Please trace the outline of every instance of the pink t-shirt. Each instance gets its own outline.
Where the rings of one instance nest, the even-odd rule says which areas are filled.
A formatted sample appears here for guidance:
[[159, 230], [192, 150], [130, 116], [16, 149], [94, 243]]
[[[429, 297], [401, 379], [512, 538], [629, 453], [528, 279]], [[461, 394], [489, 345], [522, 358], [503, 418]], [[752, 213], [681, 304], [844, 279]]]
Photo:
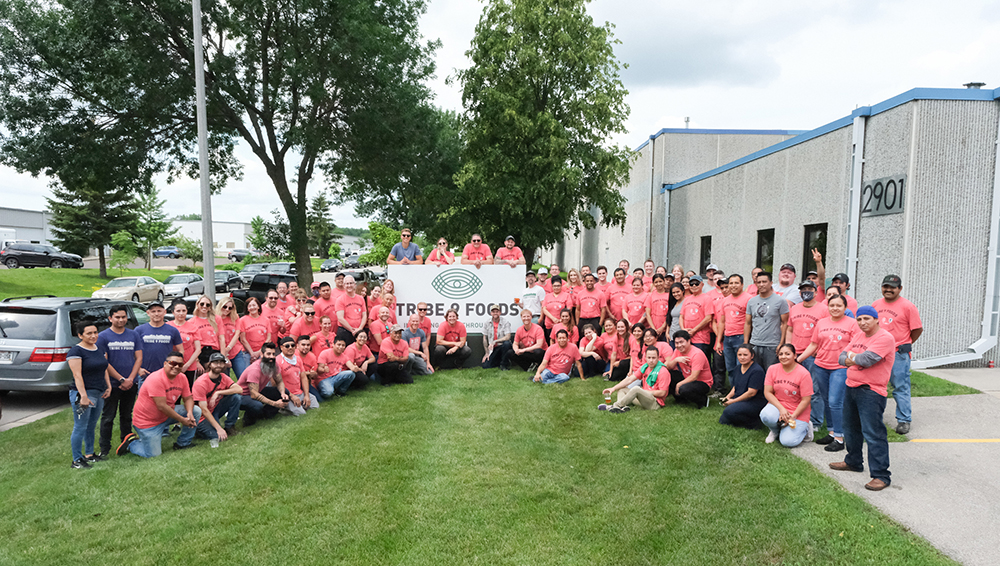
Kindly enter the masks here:
[[[352, 297], [348, 296], [346, 293], [338, 299], [336, 303], [336, 312], [343, 311], [343, 315], [347, 323], [351, 325], [355, 331], [360, 328], [367, 312], [366, 306], [363, 298], [356, 294]], [[343, 328], [345, 326], [339, 325]]]
[[527, 331], [523, 325], [519, 326], [515, 333], [515, 342], [523, 349], [530, 348], [540, 341], [543, 349], [547, 346], [544, 339], [544, 332], [540, 325], [532, 323]]
[[381, 364], [389, 361], [386, 352], [392, 352], [395, 357], [407, 357], [409, 354], [409, 350], [408, 343], [401, 339], [396, 343], [393, 343], [391, 337], [387, 337], [381, 342], [377, 363]]
[[[195, 403], [202, 402], [207, 402], [209, 412], [213, 412], [217, 406], [219, 401], [212, 402], [212, 397], [215, 392], [229, 389], [234, 383], [228, 375], [221, 374], [219, 383], [215, 384], [211, 379], [211, 373], [204, 373], [196, 379], [192, 391], [193, 399]], [[198, 421], [200, 422], [204, 420], [204, 416]]]
[[912, 343], [910, 336], [911, 331], [923, 327], [917, 308], [908, 300], [899, 296], [894, 302], [890, 303], [883, 298], [878, 299], [871, 304], [879, 314], [878, 322], [880, 327], [886, 330], [893, 336], [896, 347]]
[[575, 344], [571, 343], [567, 343], [566, 347], [560, 347], [557, 343], [549, 346], [544, 356], [544, 361], [548, 361], [547, 367], [552, 373], [559, 374], [568, 374], [575, 362], [579, 361], [581, 358], [579, 350]]
[[266, 304], [261, 307], [261, 316], [268, 320], [270, 323], [270, 331], [272, 336], [272, 340], [277, 340], [275, 338], [287, 336], [287, 325], [284, 332], [280, 331], [279, 321], [283, 321], [283, 310], [277, 307], [273, 309], [269, 308]]
[[871, 337], [867, 337], [859, 328], [847, 350], [857, 354], [867, 351], [871, 351], [883, 359], [866, 369], [856, 365], [848, 368], [846, 384], [849, 388], [867, 384], [871, 389], [883, 396], [887, 396], [887, 384], [890, 378], [894, 359], [895, 343], [892, 335], [886, 330], [881, 328]]
[[298, 359], [302, 366], [302, 371], [307, 373], [316, 372], [316, 376], [311, 379], [310, 382], [313, 386], [318, 386], [319, 381], [317, 356], [310, 351], [304, 355], [298, 352], [296, 352]]
[[336, 305], [332, 293], [331, 295], [331, 299], [327, 300], [319, 298], [314, 301], [314, 308], [316, 312], [316, 320], [320, 320], [324, 316], [328, 316], [331, 320], [335, 329], [338, 325], [338, 320], [336, 314]]
[[616, 352], [617, 344], [617, 340], [615, 334], [604, 334], [597, 339], [601, 342], [595, 346], [595, 350], [600, 350], [598, 352], [605, 361], [610, 361], [611, 355], [614, 354], [617, 356]]
[[568, 328], [560, 322], [553, 325], [550, 333], [550, 337], [554, 343], [559, 330], [567, 330], [569, 341], [574, 344], [580, 341], [578, 328], [574, 326], [575, 327]]
[[187, 324], [194, 324], [197, 329], [198, 340], [203, 348], [210, 347], [220, 351], [218, 332], [207, 319], [200, 318], [196, 316], [188, 319]]
[[321, 331], [310, 335], [316, 338], [313, 342], [311, 348], [312, 353], [318, 357], [322, 352], [333, 347], [336, 335], [336, 332], [332, 331], [325, 335]]
[[[239, 326], [239, 320], [234, 321], [229, 317], [216, 316], [216, 323], [222, 336], [222, 340], [227, 347], [232, 341]], [[241, 342], [237, 340], [234, 346], [229, 350], [228, 355], [230, 359], [243, 350]]]
[[[774, 364], [768, 368], [765, 378], [765, 385], [772, 385], [776, 400], [790, 413], [794, 413], [803, 397], [812, 396], [814, 392], [811, 375], [803, 366], [796, 364], [791, 372], [786, 372], [781, 364]], [[810, 420], [811, 410], [808, 403], [803, 411], [795, 419], [808, 422]]]
[[320, 331], [321, 327], [320, 321], [313, 315], [311, 324], [308, 320], [308, 318], [303, 316], [303, 317], [295, 321], [290, 328], [289, 336], [296, 338], [305, 335], [310, 336]]
[[[430, 263], [443, 265], [445, 264], [454, 263], [454, 254], [449, 251], [446, 251], [442, 253], [436, 248], [432, 250], [428, 256], [426, 263]], [[446, 261], [443, 257], [447, 257], [450, 261]]]
[[839, 363], [840, 353], [848, 347], [854, 338], [855, 333], [860, 332], [856, 320], [846, 316], [841, 317], [840, 321], [835, 321], [828, 316], [819, 321], [815, 327], [810, 341], [817, 343], [817, 350], [815, 354], [815, 362], [820, 368], [831, 370], [843, 368]]
[[321, 353], [317, 360], [317, 364], [326, 364], [328, 371], [320, 374], [318, 379], [325, 379], [344, 371], [348, 370], [347, 365], [347, 361], [351, 359], [347, 354], [346, 350], [339, 355], [331, 348]]
[[467, 331], [465, 325], [460, 321], [456, 321], [454, 325], [444, 322], [439, 325], [437, 333], [437, 336], [449, 342], [460, 342], [466, 339], [467, 335]]
[[[697, 296], [690, 296], [685, 298], [682, 304], [682, 327], [687, 328], [693, 328], [699, 324], [705, 317], [713, 315], [711, 297], [702, 294]], [[691, 337], [691, 343], [702, 344], [708, 344], [710, 341], [710, 336], [711, 323], [709, 322]]]
[[179, 399], [191, 396], [191, 392], [188, 381], [184, 374], [180, 374], [172, 380], [167, 377], [165, 370], [161, 369], [150, 374], [144, 381], [140, 390], [133, 409], [133, 424], [138, 429], [146, 429], [160, 424], [166, 421], [169, 417], [157, 408], [154, 397], [165, 397], [167, 406], [174, 407]]
[[249, 366], [238, 379], [238, 383], [243, 389], [243, 395], [250, 395], [250, 383], [257, 383], [259, 392], [271, 384], [271, 378], [265, 377], [261, 370], [261, 361], [259, 358]]
[[[652, 387], [648, 386], [647, 379], [655, 366], [643, 365], [646, 366], [645, 371], [641, 371], [643, 366], [638, 367], [634, 373], [637, 374], [641, 382], [642, 389], [649, 391], [669, 391], [671, 379], [669, 370], [665, 366], [661, 366]], [[665, 394], [664, 397], [654, 397], [660, 406], [664, 406]], [[663, 361], [662, 354], [661, 355], [661, 361]]]
[[290, 394], [302, 394], [301, 372], [304, 371], [302, 362], [298, 356], [293, 357], [294, 365], [286, 359], [283, 355], [279, 354], [276, 359], [277, 366], [284, 386]]
[[628, 319], [631, 324], [641, 323], [645, 322], [645, 309], [647, 297], [647, 293], [643, 292], [638, 295], [630, 294], [623, 298], [623, 313], [626, 314]]
[[695, 371], [699, 371], [696, 380], [707, 384], [711, 387], [713, 383], [713, 377], [707, 359], [702, 351], [696, 347], [691, 346], [686, 354], [682, 354], [679, 350], [675, 350], [670, 359], [675, 359], [681, 357], [688, 357], [689, 361], [685, 363], [678, 362], [677, 367], [680, 371], [684, 379], [688, 379]]
[[[636, 356], [633, 357], [630, 368], [631, 372], [635, 375], [646, 362], [646, 353], [648, 346], [643, 343], [640, 347], [635, 350]], [[664, 363], [672, 357], [673, 353], [673, 349], [666, 342], [658, 341], [653, 345], [657, 348], [659, 361]]]
[[606, 303], [606, 299], [603, 292], [596, 287], [589, 292], [585, 287], [574, 295], [575, 303], [580, 307], [580, 318], [599, 318]]
[[345, 350], [344, 355], [356, 365], [356, 366], [361, 367], [364, 362], [372, 358], [373, 354], [367, 345], [355, 343], [348, 346]]
[[[380, 311], [383, 305], [379, 304], [371, 308], [369, 314], [368, 320], [373, 321], [379, 319]], [[390, 308], [389, 311], [389, 316], [388, 320], [390, 325], [397, 323], [397, 318], [395, 310]], [[336, 320], [334, 322], [336, 327], [337, 325]]]
[[185, 364], [189, 361], [194, 354], [196, 346], [196, 341], [200, 341], [199, 328], [191, 319], [187, 319], [184, 324], [178, 325], [175, 320], [166, 322], [179, 330], [183, 344], [183, 353]]
[[730, 295], [729, 297], [725, 297], [718, 306], [723, 310], [725, 318], [725, 327], [724, 332], [725, 336], [732, 336], [743, 335], [746, 315], [746, 310], [747, 304], [752, 295], [746, 291], [737, 296]]
[[617, 282], [612, 282], [605, 287], [606, 303], [612, 316], [617, 320], [621, 320], [623, 312], [622, 309], [625, 296], [632, 294], [632, 289], [630, 284], [626, 281], [625, 285], [618, 285]]
[[491, 250], [487, 244], [483, 243], [477, 248], [471, 243], [465, 245], [462, 255], [463, 259], [472, 261], [479, 260], [486, 260], [492, 258]]
[[495, 259], [504, 261], [517, 260], [521, 259], [524, 257], [520, 248], [516, 246], [509, 250], [505, 246], [498, 249], [495, 255]]
[[821, 319], [829, 317], [829, 311], [816, 304], [811, 307], [806, 307], [804, 303], [799, 303], [792, 306], [789, 311], [788, 326], [792, 334], [791, 338], [791, 342], [795, 349], [797, 354], [801, 354], [809, 345], [812, 340], [816, 326]]
[[379, 319], [374, 319], [369, 326], [369, 337], [368, 344], [374, 353], [379, 353], [382, 341], [388, 338], [388, 329], [389, 325]]
[[659, 293], [654, 291], [647, 294], [645, 308], [649, 309], [649, 313], [654, 329], [658, 329], [663, 326], [665, 331], [670, 330], [665, 327], [667, 317], [669, 313], [669, 308], [670, 292]]
[[245, 337], [253, 351], [259, 351], [261, 347], [267, 340], [270, 330], [270, 323], [266, 318], [259, 316], [255, 319], [248, 314], [240, 318], [238, 327]]
[[[573, 299], [570, 293], [564, 291], [558, 295], [551, 293], [547, 293], [543, 302], [544, 309], [558, 320], [562, 309], [565, 308], [572, 308], [573, 304]], [[554, 323], [547, 317], [545, 317], [545, 327], [551, 329]]]

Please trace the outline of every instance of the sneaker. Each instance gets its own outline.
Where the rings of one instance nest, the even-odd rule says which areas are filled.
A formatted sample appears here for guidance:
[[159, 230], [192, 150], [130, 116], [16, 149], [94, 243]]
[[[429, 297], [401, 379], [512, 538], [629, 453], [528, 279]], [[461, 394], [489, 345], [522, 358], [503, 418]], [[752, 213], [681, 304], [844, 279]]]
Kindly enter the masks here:
[[835, 440], [826, 446], [824, 450], [828, 452], [835, 452], [840, 451], [845, 449], [844, 442], [839, 440]]
[[765, 443], [770, 444], [774, 442], [779, 437], [778, 433], [773, 430], [771, 430], [765, 440]]
[[883, 480], [875, 478], [868, 482], [865, 486], [866, 489], [870, 491], [880, 491], [884, 489], [890, 485]]
[[808, 425], [808, 429], [807, 434], [805, 438], [805, 442], [812, 442], [814, 439], [814, 433], [813, 426], [811, 422], [809, 422]]
[[[895, 431], [897, 434], [904, 435], [908, 434], [910, 430], [910, 422], [898, 422]], [[876, 481], [881, 481], [880, 479]]]
[[174, 424], [171, 428], [171, 432], [176, 432], [180, 431], [182, 427], [181, 426], [180, 424]]
[[241, 432], [232, 427], [228, 427], [224, 429], [228, 437], [233, 437], [238, 435], [242, 433]]
[[706, 398], [706, 401], [703, 407], [698, 407], [699, 409], [704, 408], [708, 408], [712, 399], [711, 395]]
[[138, 435], [133, 432], [128, 434], [117, 449], [116, 451], [116, 455], [121, 456], [125, 454], [129, 453], [130, 444], [138, 439]]
[[528, 367], [527, 372], [532, 373], [536, 371], [538, 367], [538, 364], [534, 363], [533, 363]]
[[722, 392], [717, 390], [713, 390], [709, 395], [709, 398], [713, 399], [717, 399], [722, 397], [723, 396]]
[[821, 445], [827, 445], [835, 441], [835, 437], [829, 434], [821, 438], [816, 439], [814, 443]]
[[185, 445], [181, 445], [176, 442], [173, 445], [173, 450], [183, 450], [195, 447], [196, 446], [193, 442], [189, 444]]
[[103, 453], [96, 453], [89, 456], [84, 456], [84, 458], [88, 463], [92, 464], [98, 462], [107, 460], [107, 455]]
[[630, 406], [621, 407], [617, 407], [613, 405], [606, 410], [611, 413], [624, 413], [629, 411], [630, 410]]
[[71, 463], [71, 469], [90, 469], [92, 466], [87, 462], [85, 458], [81, 458], [76, 460]]
[[603, 403], [598, 405], [598, 407], [597, 407], [599, 411], [608, 411], [611, 406]]

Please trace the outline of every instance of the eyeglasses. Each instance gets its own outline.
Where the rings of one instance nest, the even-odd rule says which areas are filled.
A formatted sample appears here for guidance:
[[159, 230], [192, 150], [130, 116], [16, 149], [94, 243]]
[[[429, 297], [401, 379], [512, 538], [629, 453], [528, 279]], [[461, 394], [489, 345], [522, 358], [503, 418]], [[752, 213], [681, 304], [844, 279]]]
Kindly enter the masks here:
[[473, 238], [472, 243], [478, 243], [482, 241], [481, 239], [474, 239]]
[[402, 234], [401, 237], [406, 238], [410, 238], [413, 236], [410, 234]]
[[182, 367], [184, 363], [180, 362], [175, 362], [169, 361], [165, 364], [171, 367]]
[[230, 305], [225, 305], [227, 306], [223, 306], [222, 309], [224, 311], [232, 310], [234, 306]]
[[419, 308], [416, 310], [421, 311], [426, 311], [429, 309], [425, 308]]
[[305, 311], [303, 314], [306, 316], [314, 316], [316, 312], [312, 311]]

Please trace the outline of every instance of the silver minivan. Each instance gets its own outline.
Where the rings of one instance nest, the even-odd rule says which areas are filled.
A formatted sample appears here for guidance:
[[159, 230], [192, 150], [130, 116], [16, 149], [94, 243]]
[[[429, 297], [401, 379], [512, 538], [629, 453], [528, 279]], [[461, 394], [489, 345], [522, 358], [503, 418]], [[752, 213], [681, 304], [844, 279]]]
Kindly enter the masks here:
[[99, 331], [110, 327], [109, 312], [111, 305], [126, 304], [129, 314], [128, 328], [132, 328], [149, 321], [143, 305], [129, 301], [76, 297], [33, 296], [9, 298], [0, 302], [0, 391], [67, 391], [74, 380], [65, 359], [70, 348], [80, 342], [74, 331], [75, 324], [85, 321], [93, 322]]

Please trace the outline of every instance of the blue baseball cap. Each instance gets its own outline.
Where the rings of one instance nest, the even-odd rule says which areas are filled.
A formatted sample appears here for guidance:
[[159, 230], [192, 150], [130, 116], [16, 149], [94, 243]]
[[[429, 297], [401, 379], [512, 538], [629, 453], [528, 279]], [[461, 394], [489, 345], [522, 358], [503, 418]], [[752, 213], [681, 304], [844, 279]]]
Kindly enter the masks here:
[[878, 319], [879, 316], [877, 311], [873, 306], [865, 305], [867, 306], [862, 306], [857, 309], [856, 316], [858, 317], [867, 315], [872, 317]]

